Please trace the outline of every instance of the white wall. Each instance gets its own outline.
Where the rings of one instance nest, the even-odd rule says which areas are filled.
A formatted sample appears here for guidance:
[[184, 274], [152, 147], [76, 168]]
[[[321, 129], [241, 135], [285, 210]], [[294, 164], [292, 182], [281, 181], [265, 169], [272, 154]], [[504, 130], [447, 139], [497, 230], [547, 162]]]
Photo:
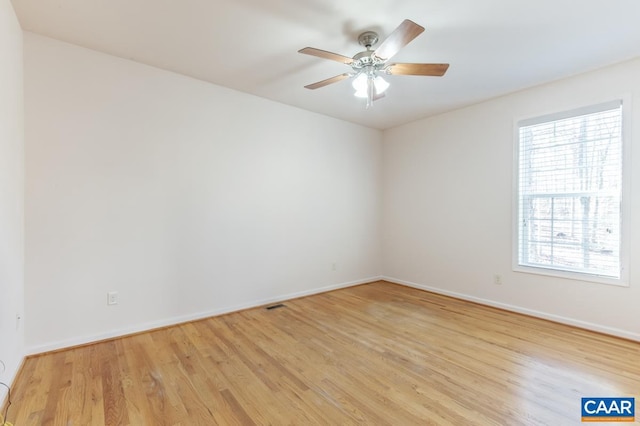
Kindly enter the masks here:
[[[581, 326], [640, 340], [640, 317], [638, 308], [640, 300], [640, 272], [636, 266], [640, 264], [640, 173], [633, 173], [633, 166], [640, 166], [640, 60], [635, 60], [503, 97], [386, 131], [383, 137], [383, 273], [388, 279]], [[631, 139], [624, 142], [632, 144], [631, 216], [625, 237], [630, 239], [630, 287], [622, 287], [512, 272], [512, 185], [514, 138], [514, 123], [519, 119], [606, 101], [622, 95], [632, 95], [632, 107]], [[504, 285], [492, 284], [495, 273], [503, 275]]]
[[[628, 94], [637, 103], [640, 87], [640, 60], [633, 61], [507, 96], [386, 131], [379, 132], [25, 32], [26, 207], [26, 351], [39, 352], [369, 280], [382, 274], [390, 280], [640, 340], [640, 320], [636, 314], [640, 291], [632, 268], [639, 260], [640, 174], [632, 175], [631, 215], [627, 235], [631, 242], [630, 288], [511, 272], [513, 146], [514, 122], [521, 118], [574, 108]], [[632, 163], [640, 162], [637, 132], [632, 129]], [[120, 304], [107, 307], [106, 292], [114, 290], [120, 293]], [[640, 110], [633, 108], [632, 128], [640, 124]], [[503, 286], [492, 284], [495, 273], [503, 275]], [[17, 306], [21, 305], [19, 285], [14, 287]], [[11, 116], [18, 133], [21, 115]], [[21, 199], [18, 181], [13, 199]], [[20, 283], [20, 269], [14, 269], [15, 281]], [[22, 346], [16, 333], [16, 352]], [[11, 155], [21, 156], [19, 146]]]
[[[381, 132], [326, 117], [25, 32], [26, 206], [26, 349], [32, 353], [231, 310], [376, 278], [380, 275], [380, 172]], [[109, 308], [106, 304], [107, 291], [119, 291], [120, 304]]]
[[[24, 288], [23, 268], [24, 260], [23, 202], [24, 190], [24, 148], [23, 125], [23, 84], [22, 33], [10, 2], [6, 0], [0, 0], [0, 362], [0, 381], [11, 385], [23, 357], [23, 330], [21, 324], [17, 323], [16, 315], [22, 315]], [[6, 389], [0, 386], [0, 406], [4, 400]]]

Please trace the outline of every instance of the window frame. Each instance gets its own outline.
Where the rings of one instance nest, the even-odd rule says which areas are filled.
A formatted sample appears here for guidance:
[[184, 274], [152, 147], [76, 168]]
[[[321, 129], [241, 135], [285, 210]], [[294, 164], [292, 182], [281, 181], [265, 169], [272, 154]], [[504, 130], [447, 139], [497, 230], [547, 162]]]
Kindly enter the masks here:
[[[630, 229], [629, 224], [631, 199], [630, 194], [630, 187], [631, 105], [631, 95], [626, 94], [606, 100], [567, 108], [559, 111], [542, 114], [531, 115], [514, 119], [513, 126], [513, 167], [512, 190], [512, 271], [519, 272], [610, 285], [629, 287], [629, 241]], [[520, 193], [519, 189], [520, 141], [520, 127], [528, 125], [583, 115], [592, 112], [606, 110], [606, 106], [615, 107], [616, 103], [621, 105], [622, 172], [621, 181], [620, 236], [620, 278], [614, 278], [591, 273], [565, 270], [540, 266], [520, 265], [519, 258], [520, 230]]]

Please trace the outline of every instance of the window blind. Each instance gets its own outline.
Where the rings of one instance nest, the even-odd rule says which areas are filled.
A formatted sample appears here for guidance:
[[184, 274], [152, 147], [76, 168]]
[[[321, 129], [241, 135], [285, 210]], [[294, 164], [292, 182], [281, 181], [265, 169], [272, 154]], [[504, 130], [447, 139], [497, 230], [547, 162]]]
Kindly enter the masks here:
[[621, 272], [620, 250], [621, 244], [622, 145], [622, 101], [618, 101], [573, 111], [521, 121], [518, 125], [519, 140], [518, 187], [518, 265], [589, 274], [611, 278], [620, 278]]

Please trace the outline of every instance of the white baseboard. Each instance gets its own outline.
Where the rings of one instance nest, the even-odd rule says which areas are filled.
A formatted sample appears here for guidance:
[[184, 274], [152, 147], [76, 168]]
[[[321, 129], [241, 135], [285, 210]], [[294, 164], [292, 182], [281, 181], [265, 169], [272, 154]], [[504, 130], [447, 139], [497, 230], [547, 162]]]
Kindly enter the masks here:
[[221, 315], [242, 310], [311, 295], [381, 280], [381, 276], [377, 276], [354, 281], [331, 285], [313, 289], [276, 296], [264, 299], [254, 300], [248, 302], [233, 306], [215, 309], [208, 311], [168, 318], [160, 320], [147, 322], [106, 332], [69, 339], [65, 340], [27, 347], [26, 351], [27, 355], [34, 355], [81, 345], [88, 344], [104, 340], [123, 336], [187, 322]]
[[477, 303], [548, 320], [602, 333], [640, 342], [640, 334], [624, 330], [539, 311], [450, 291], [439, 288], [385, 276], [375, 276], [369, 278], [343, 283], [251, 301], [238, 305], [185, 315], [147, 322], [106, 332], [28, 347], [25, 352], [28, 356], [91, 343], [187, 322], [221, 315], [242, 310], [326, 292], [381, 280]]
[[508, 304], [455, 292], [450, 291], [439, 288], [398, 279], [391, 277], [383, 276], [381, 279], [389, 282], [419, 289], [481, 304], [531, 316], [584, 329], [640, 342], [640, 334], [629, 331], [575, 319], [522, 307]]

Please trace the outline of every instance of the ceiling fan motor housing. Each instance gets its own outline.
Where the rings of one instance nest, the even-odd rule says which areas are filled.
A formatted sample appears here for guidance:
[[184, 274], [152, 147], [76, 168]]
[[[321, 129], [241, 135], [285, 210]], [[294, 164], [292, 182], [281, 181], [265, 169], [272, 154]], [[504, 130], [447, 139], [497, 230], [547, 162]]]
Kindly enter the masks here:
[[378, 70], [382, 69], [384, 67], [385, 61], [375, 56], [374, 51], [370, 50], [366, 50], [356, 54], [353, 58], [353, 62], [349, 65], [356, 71], [369, 67]]
[[367, 31], [359, 35], [358, 40], [359, 44], [366, 47], [368, 49], [369, 49], [378, 42], [379, 38], [377, 33], [372, 31]]
[[367, 31], [360, 34], [358, 38], [359, 44], [365, 47], [365, 51], [360, 52], [353, 56], [353, 62], [350, 64], [355, 71], [358, 72], [365, 69], [370, 73], [381, 70], [384, 66], [385, 61], [377, 57], [371, 47], [377, 43], [379, 39], [379, 37], [377, 33], [373, 31]]

